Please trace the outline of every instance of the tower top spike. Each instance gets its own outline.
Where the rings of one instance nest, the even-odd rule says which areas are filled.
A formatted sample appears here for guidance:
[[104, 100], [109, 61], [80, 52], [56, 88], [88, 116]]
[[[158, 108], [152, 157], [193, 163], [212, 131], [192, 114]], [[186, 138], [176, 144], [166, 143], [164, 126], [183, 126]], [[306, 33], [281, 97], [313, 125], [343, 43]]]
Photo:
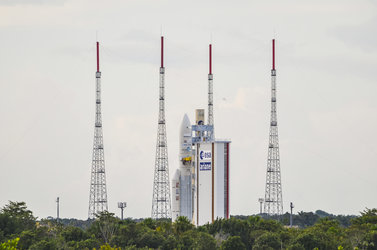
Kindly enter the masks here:
[[99, 43], [97, 40], [96, 44], [97, 52], [97, 72], [99, 72]]
[[212, 44], [209, 44], [209, 74], [212, 74]]
[[163, 68], [164, 67], [163, 62], [164, 48], [164, 38], [165, 37], [161, 36], [161, 68]]
[[275, 70], [275, 39], [272, 39], [272, 70]]

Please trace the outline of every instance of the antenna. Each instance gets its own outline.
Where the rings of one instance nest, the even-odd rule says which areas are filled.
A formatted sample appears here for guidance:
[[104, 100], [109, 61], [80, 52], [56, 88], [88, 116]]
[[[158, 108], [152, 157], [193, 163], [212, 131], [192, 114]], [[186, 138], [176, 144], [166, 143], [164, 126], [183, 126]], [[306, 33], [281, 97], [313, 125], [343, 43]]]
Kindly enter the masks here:
[[97, 50], [97, 72], [99, 72], [99, 43], [97, 40], [96, 44]]
[[272, 62], [272, 70], [275, 70], [275, 39], [273, 39], [272, 42], [272, 58], [273, 56], [272, 60], [273, 64]]
[[57, 222], [59, 222], [59, 198], [58, 196], [56, 200], [57, 206]]
[[209, 44], [209, 74], [212, 74], [212, 44]]
[[264, 201], [264, 199], [263, 198], [259, 198], [258, 201], [260, 204], [260, 214], [262, 214], [262, 205]]
[[125, 207], [127, 207], [127, 203], [125, 202], [118, 202], [118, 208], [122, 209], [121, 210], [121, 220], [123, 220], [123, 212]]
[[292, 227], [293, 223], [293, 210], [294, 206], [292, 202], [290, 202], [290, 227]]
[[163, 64], [164, 60], [163, 62], [164, 57], [163, 59], [164, 53], [164, 38], [165, 37], [161, 36], [161, 68], [165, 67], [164, 66]]
[[277, 112], [276, 85], [275, 55], [275, 38], [272, 41], [272, 59], [271, 82], [271, 102], [269, 142], [268, 147], [267, 171], [266, 174], [265, 200], [264, 205], [264, 213], [270, 215], [279, 215], [279, 216], [283, 214], [283, 208], [282, 187], [281, 178], [279, 146]]
[[163, 43], [165, 37], [161, 36], [161, 64], [160, 71], [159, 94], [159, 111], [158, 122], [157, 139], [156, 150], [155, 167], [153, 187], [152, 210], [152, 218], [154, 219], [171, 218], [171, 204], [169, 174], [168, 160], [167, 139], [166, 131], [165, 108], [165, 70], [163, 62]]
[[101, 73], [99, 67], [99, 43], [97, 40], [96, 44], [97, 54], [97, 71], [95, 75], [96, 77], [96, 87], [95, 91], [96, 95], [95, 104], [96, 109], [94, 127], [93, 151], [92, 158], [91, 176], [90, 183], [89, 208], [88, 213], [88, 219], [93, 219], [97, 213], [109, 210], [108, 209], [107, 198], [106, 180], [105, 169], [104, 149], [103, 140], [102, 117], [101, 106]]
[[[214, 121], [213, 102], [213, 83], [212, 64], [212, 44], [209, 44], [209, 65], [208, 84], [208, 125], [213, 126], [214, 126]], [[213, 139], [214, 137], [214, 127], [211, 132], [208, 132], [208, 134], [209, 138]]]

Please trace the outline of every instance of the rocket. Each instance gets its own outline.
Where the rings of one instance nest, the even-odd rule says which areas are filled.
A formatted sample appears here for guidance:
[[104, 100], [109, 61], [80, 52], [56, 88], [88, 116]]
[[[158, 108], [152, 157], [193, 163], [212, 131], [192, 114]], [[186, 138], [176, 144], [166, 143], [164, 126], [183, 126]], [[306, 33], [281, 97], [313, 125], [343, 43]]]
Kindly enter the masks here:
[[179, 143], [180, 147], [179, 154], [179, 167], [176, 172], [173, 178], [172, 183], [172, 194], [176, 197], [172, 199], [172, 207], [173, 221], [179, 216], [186, 216], [191, 222], [193, 211], [193, 191], [192, 189], [193, 185], [192, 176], [193, 166], [192, 161], [193, 157], [192, 148], [192, 135], [191, 124], [187, 114], [185, 114], [182, 121], [180, 129]]

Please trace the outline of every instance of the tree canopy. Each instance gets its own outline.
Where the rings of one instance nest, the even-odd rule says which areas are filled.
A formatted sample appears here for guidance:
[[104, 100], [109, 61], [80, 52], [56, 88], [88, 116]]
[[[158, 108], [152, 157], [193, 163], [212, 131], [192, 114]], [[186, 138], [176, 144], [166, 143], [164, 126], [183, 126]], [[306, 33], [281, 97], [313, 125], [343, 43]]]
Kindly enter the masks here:
[[65, 219], [57, 221], [52, 219], [37, 220], [24, 202], [10, 202], [0, 210], [0, 243], [0, 249], [156, 249], [252, 249], [289, 249], [293, 250], [312, 249], [377, 249], [377, 209], [365, 209], [358, 217], [335, 216], [320, 210], [313, 213], [298, 212], [295, 227], [291, 228], [287, 226], [283, 216], [278, 219], [258, 216], [240, 216], [227, 219], [218, 219], [211, 223], [196, 228], [186, 217], [180, 217], [174, 222], [167, 220], [155, 220], [148, 218], [143, 220], [119, 219], [113, 213], [105, 212], [98, 214], [95, 220], [82, 221], [74, 219]]

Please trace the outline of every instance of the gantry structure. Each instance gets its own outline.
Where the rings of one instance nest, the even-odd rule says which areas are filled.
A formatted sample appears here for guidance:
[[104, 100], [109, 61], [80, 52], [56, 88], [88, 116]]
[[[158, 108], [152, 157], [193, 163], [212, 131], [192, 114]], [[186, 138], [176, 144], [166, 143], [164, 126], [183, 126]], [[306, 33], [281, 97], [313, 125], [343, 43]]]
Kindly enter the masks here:
[[[213, 101], [213, 83], [212, 64], [212, 44], [209, 44], [209, 65], [208, 84], [208, 125], [213, 126], [214, 126], [214, 120]], [[214, 127], [213, 130], [211, 132], [207, 132], [210, 134], [208, 136], [213, 139], [214, 139]]]
[[96, 105], [95, 121], [94, 134], [93, 148], [92, 163], [91, 173], [90, 188], [89, 205], [88, 218], [93, 219], [95, 215], [101, 212], [108, 210], [107, 195], [106, 183], [105, 166], [104, 151], [103, 136], [102, 125], [101, 102], [101, 73], [99, 67], [99, 42], [96, 43], [97, 53], [97, 60], [96, 83], [96, 97], [95, 101]]
[[275, 38], [272, 41], [272, 59], [271, 82], [271, 108], [270, 129], [269, 136], [268, 157], [267, 162], [266, 185], [265, 190], [264, 209], [264, 213], [271, 215], [283, 215], [283, 209], [282, 189], [281, 178], [280, 161], [279, 148], [278, 129], [277, 116], [277, 110], [276, 87], [276, 80], [275, 57]]
[[166, 131], [165, 108], [165, 83], [164, 52], [164, 38], [165, 37], [161, 36], [161, 62], [159, 84], [159, 107], [158, 126], [157, 135], [156, 152], [154, 172], [153, 194], [152, 205], [152, 210], [151, 217], [154, 219], [171, 219], [171, 208], [170, 185], [169, 174], [168, 159], [167, 136]]

